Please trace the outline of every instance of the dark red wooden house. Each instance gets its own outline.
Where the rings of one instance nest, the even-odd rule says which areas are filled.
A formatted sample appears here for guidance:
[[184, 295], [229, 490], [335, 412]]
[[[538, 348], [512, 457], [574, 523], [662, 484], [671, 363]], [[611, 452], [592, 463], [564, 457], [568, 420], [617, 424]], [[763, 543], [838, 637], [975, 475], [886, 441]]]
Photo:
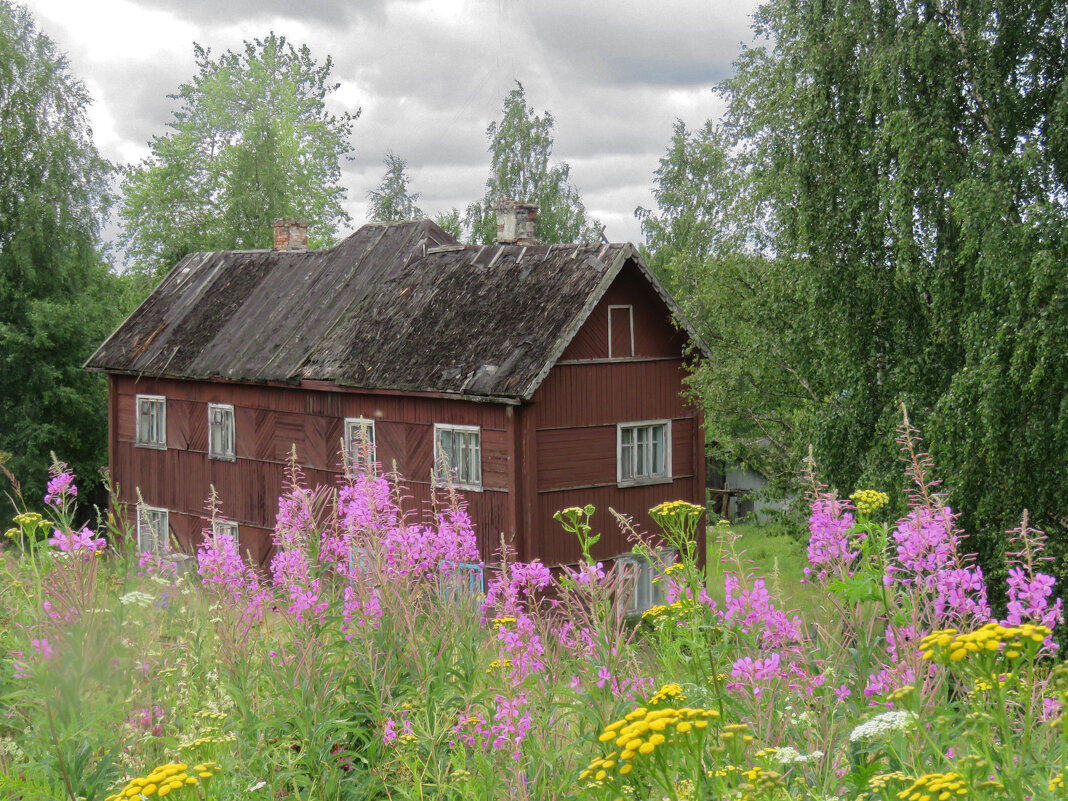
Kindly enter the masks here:
[[552, 518], [560, 508], [594, 503], [603, 536], [594, 553], [609, 559], [631, 550], [607, 508], [631, 515], [641, 527], [652, 528], [646, 510], [664, 500], [682, 499], [705, 504], [702, 413], [682, 397], [685, 363], [696, 342], [671, 299], [630, 244], [539, 245], [523, 229], [530, 207], [516, 206], [519, 219], [501, 225], [502, 243], [488, 246], [461, 245], [430, 221], [366, 225], [330, 250], [307, 251], [298, 222], [279, 221], [274, 250], [199, 253], [186, 257], [90, 359], [86, 368], [109, 374], [109, 464], [123, 504], [143, 504], [137, 515], [141, 547], [193, 550], [200, 537], [206, 500], [214, 485], [224, 514], [237, 523], [242, 549], [266, 559], [286, 462], [293, 447], [309, 482], [332, 485], [338, 481], [340, 443], [371, 437], [380, 463], [401, 473], [415, 502], [428, 501], [443, 458], [465, 496], [485, 561], [491, 560], [503, 533], [523, 559], [562, 564], [578, 561], [578, 545]]

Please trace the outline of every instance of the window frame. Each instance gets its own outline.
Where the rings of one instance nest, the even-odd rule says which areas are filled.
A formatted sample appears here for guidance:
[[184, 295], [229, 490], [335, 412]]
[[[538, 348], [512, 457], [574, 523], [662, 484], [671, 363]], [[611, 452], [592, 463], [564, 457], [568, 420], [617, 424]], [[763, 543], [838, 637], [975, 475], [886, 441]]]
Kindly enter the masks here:
[[640, 615], [650, 608], [663, 603], [665, 596], [663, 582], [656, 581], [665, 575], [661, 567], [672, 564], [675, 560], [676, 551], [668, 546], [657, 549], [656, 555], [641, 555], [630, 551], [615, 558], [617, 569], [633, 569], [635, 572], [624, 612], [626, 616]]
[[[136, 531], [138, 552], [143, 554], [150, 553], [158, 557], [163, 557], [170, 554], [170, 543], [169, 510], [165, 508], [150, 506], [142, 503], [137, 505], [137, 524]], [[153, 532], [153, 538], [157, 544], [161, 545], [162, 551], [146, 550], [143, 546], [144, 532], [143, 528], [147, 523], [146, 514], [154, 514], [161, 515], [162, 532]]]
[[235, 520], [224, 518], [217, 518], [213, 523], [213, 534], [217, 535], [229, 531], [236, 540], [238, 540], [240, 528], [238, 522]]
[[[434, 423], [432, 479], [435, 486], [444, 486], [448, 484], [458, 489], [479, 492], [483, 491], [482, 451], [481, 442], [481, 427], [477, 426], [442, 423]], [[478, 473], [477, 480], [463, 480], [453, 468], [449, 466], [450, 477], [446, 477], [442, 472], [443, 464], [441, 460], [445, 455], [441, 445], [441, 434], [445, 431], [467, 435], [472, 433], [477, 435], [478, 458], [477, 465]]]
[[[374, 475], [376, 459], [375, 455], [377, 447], [375, 420], [371, 418], [359, 417], [345, 417], [344, 422], [344, 442], [346, 463], [351, 465], [354, 471]], [[366, 465], [361, 464], [362, 454], [358, 453], [354, 447], [353, 432], [360, 429], [369, 431], [368, 443], [370, 447], [370, 463]]]
[[[232, 462], [236, 461], [236, 422], [233, 404], [208, 402], [208, 453], [209, 459]], [[216, 411], [229, 412], [229, 439], [230, 453], [216, 452], [213, 431], [215, 424], [213, 418]]]
[[[673, 482], [672, 465], [672, 419], [660, 419], [621, 423], [616, 424], [617, 487], [642, 486]], [[664, 466], [663, 473], [647, 472], [637, 476], [633, 464], [630, 477], [624, 477], [624, 455], [623, 432], [627, 430], [636, 432], [641, 429], [651, 430], [662, 426], [664, 430], [663, 462]], [[628, 447], [636, 448], [636, 442]], [[631, 456], [632, 462], [636, 458]]]
[[[161, 450], [167, 450], [166, 401], [166, 396], [159, 395], [137, 394], [135, 398], [135, 446]], [[161, 411], [158, 426], [162, 435], [162, 441], [144, 439], [145, 433], [142, 426], [142, 404], [147, 402], [158, 405]]]
[[[634, 358], [635, 354], [634, 325], [633, 304], [608, 305], [608, 359], [621, 359]], [[613, 354], [612, 314], [613, 310], [620, 310], [627, 309], [629, 318], [629, 354], [623, 355]]]

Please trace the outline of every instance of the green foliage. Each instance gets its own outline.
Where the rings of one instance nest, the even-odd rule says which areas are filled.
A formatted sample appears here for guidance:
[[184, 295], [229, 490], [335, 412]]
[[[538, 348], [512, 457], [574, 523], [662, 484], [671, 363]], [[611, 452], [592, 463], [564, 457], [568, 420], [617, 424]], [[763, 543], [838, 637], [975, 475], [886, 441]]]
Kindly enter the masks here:
[[497, 232], [495, 205], [500, 199], [507, 198], [538, 205], [538, 238], [545, 243], [565, 243], [576, 242], [597, 235], [599, 227], [594, 220], [589, 219], [577, 189], [570, 182], [570, 167], [565, 162], [550, 166], [552, 150], [554, 118], [548, 110], [540, 117], [527, 103], [522, 85], [518, 82], [504, 100], [501, 119], [490, 124], [486, 131], [490, 144], [489, 151], [492, 155], [490, 176], [487, 181], [485, 198], [467, 207], [465, 222], [475, 243], [492, 244]]
[[81, 365], [109, 332], [126, 306], [124, 280], [109, 274], [100, 252], [99, 226], [111, 202], [109, 187], [111, 166], [98, 155], [85, 111], [90, 99], [83, 85], [70, 75], [66, 61], [25, 10], [0, 1], [0, 451], [12, 454], [6, 465], [23, 485], [28, 497], [39, 499], [52, 450], [87, 477], [85, 489], [93, 489], [97, 467], [106, 459], [106, 388], [103, 378], [82, 372]]
[[135, 267], [162, 275], [189, 252], [271, 247], [271, 221], [284, 217], [308, 218], [310, 246], [330, 245], [340, 224], [351, 221], [342, 206], [345, 191], [340, 185], [340, 162], [352, 151], [348, 140], [359, 111], [334, 115], [326, 110], [326, 100], [339, 86], [330, 82], [331, 58], [318, 65], [307, 46], [296, 47], [273, 32], [265, 38], [246, 42], [242, 53], [227, 52], [217, 58], [201, 45], [193, 45], [198, 73], [173, 96], [178, 104], [169, 134], [151, 139], [152, 155], [126, 171], [120, 217], [123, 228], [120, 240]]
[[426, 216], [417, 204], [421, 194], [409, 192], [408, 186], [410, 179], [406, 171], [406, 162], [391, 152], [387, 155], [384, 161], [388, 168], [377, 189], [368, 193], [370, 204], [370, 220], [378, 222], [388, 222], [420, 219]]
[[657, 175], [659, 212], [645, 219], [654, 261], [700, 318], [717, 355], [693, 383], [710, 408], [710, 433], [723, 457], [740, 459], [789, 484], [800, 455], [810, 442], [830, 484], [847, 490], [868, 482], [893, 487], [897, 457], [892, 438], [898, 404], [905, 400], [917, 424], [931, 434], [937, 468], [988, 566], [1021, 504], [1045, 527], [1062, 533], [1068, 516], [1068, 359], [1068, 284], [1063, 280], [1068, 241], [1066, 110], [1065, 2], [890, 3], [883, 0], [839, 0], [827, 3], [769, 0], [756, 15], [756, 31], [766, 41], [744, 52], [721, 91], [729, 106], [722, 126], [689, 133], [680, 126]]

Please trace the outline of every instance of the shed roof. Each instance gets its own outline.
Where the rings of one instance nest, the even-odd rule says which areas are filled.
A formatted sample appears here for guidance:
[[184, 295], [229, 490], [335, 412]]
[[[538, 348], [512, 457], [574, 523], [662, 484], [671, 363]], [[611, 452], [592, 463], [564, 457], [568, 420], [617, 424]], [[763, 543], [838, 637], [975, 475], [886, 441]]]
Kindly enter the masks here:
[[324, 251], [234, 251], [194, 254], [184, 258], [86, 363], [87, 369], [149, 376], [292, 383], [313, 379], [358, 388], [455, 393], [459, 395], [529, 399], [623, 266], [632, 260], [699, 345], [691, 327], [680, 316], [676, 305], [629, 244], [462, 246], [433, 222], [425, 221], [366, 225], [334, 247]]

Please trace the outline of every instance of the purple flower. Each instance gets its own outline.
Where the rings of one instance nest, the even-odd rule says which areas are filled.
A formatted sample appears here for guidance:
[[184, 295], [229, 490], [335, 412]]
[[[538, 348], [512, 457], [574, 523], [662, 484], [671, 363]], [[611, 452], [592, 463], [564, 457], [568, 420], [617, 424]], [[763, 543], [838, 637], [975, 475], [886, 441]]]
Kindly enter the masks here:
[[46, 660], [50, 660], [54, 655], [54, 649], [50, 644], [46, 638], [34, 639], [31, 642], [32, 647]]
[[64, 471], [54, 475], [48, 482], [44, 499], [44, 503], [56, 506], [61, 506], [66, 496], [76, 497], [78, 493], [77, 488], [73, 483], [74, 479], [73, 475]]

